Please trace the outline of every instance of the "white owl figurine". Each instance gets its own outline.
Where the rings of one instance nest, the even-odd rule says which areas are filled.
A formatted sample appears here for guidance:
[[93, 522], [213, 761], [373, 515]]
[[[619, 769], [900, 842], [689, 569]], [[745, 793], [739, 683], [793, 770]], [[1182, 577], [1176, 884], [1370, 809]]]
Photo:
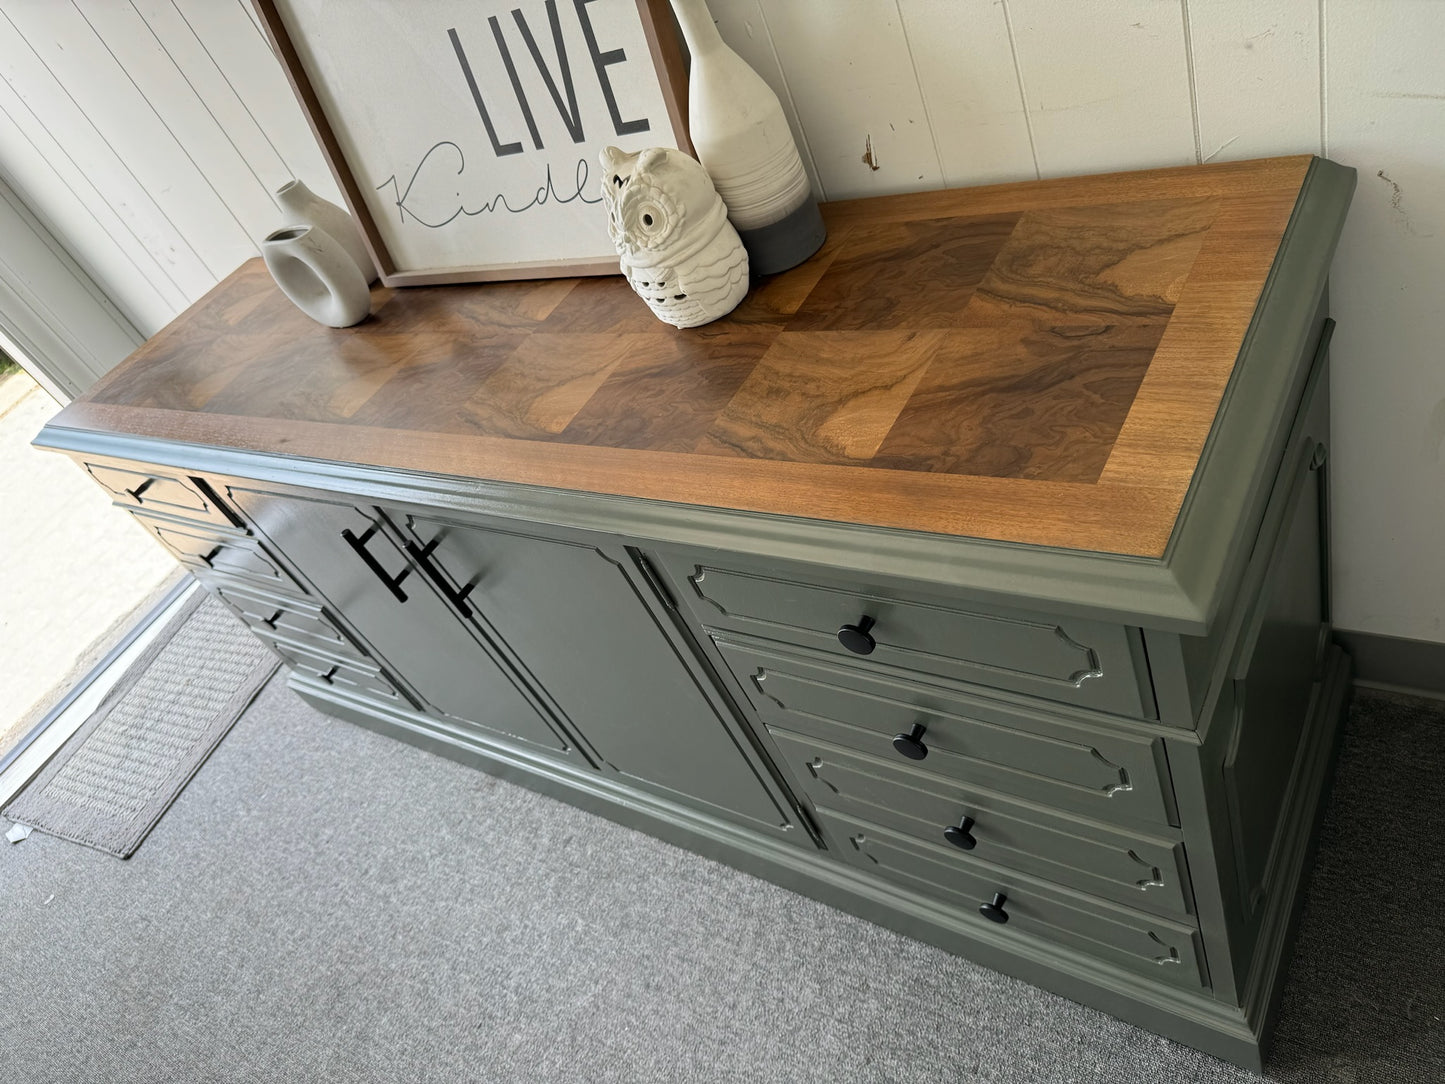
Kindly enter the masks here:
[[748, 290], [748, 256], [736, 230], [728, 220], [727, 210], [704, 167], [683, 152], [667, 148], [649, 148], [630, 154], [609, 146], [601, 152], [603, 200], [608, 212], [608, 233], [619, 254], [622, 273], [659, 319], [682, 329], [702, 325], [729, 313], [742, 299]]

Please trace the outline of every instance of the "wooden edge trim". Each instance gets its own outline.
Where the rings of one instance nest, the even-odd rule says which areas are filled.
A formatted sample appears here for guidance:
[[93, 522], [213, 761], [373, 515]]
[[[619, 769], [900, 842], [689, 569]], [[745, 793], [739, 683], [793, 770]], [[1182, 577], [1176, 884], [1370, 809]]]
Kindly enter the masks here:
[[436, 271], [421, 270], [396, 272], [382, 277], [382, 285], [394, 288], [431, 285], [447, 285], [473, 283], [615, 275], [621, 274], [619, 259], [615, 257], [601, 260], [586, 258], [543, 264], [516, 263], [498, 267], [479, 266]]
[[[1030, 482], [1028, 503], [1019, 502], [1017, 480], [725, 457], [560, 444], [451, 433], [417, 433], [403, 430], [369, 429], [364, 447], [353, 427], [339, 423], [200, 414], [160, 407], [123, 407], [86, 401], [72, 404], [61, 424], [73, 428], [128, 433], [195, 444], [216, 444], [258, 454], [281, 448], [289, 455], [327, 461], [350, 457], [369, 467], [433, 473], [755, 513], [791, 515], [812, 519], [1148, 558], [1162, 554], [1171, 526], [1156, 510], [1176, 496], [1175, 486]], [[1040, 502], [1061, 513], [1044, 520], [1036, 514]], [[985, 524], [1008, 535], [992, 539], [981, 531]]]
[[975, 216], [1001, 212], [1116, 203], [1152, 199], [1175, 199], [1224, 195], [1243, 195], [1279, 189], [1297, 191], [1313, 161], [1311, 155], [1089, 175], [1086, 179], [1075, 176], [898, 194], [888, 208], [880, 213], [874, 196], [838, 201], [823, 205], [829, 225], [865, 221], [873, 223], [929, 217]]

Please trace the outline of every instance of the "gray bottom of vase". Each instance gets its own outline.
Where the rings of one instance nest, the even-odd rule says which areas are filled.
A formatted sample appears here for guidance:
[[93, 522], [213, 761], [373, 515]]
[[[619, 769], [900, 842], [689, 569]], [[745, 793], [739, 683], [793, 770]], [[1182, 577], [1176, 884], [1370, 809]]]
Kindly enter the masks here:
[[786, 270], [801, 263], [815, 253], [822, 245], [826, 237], [826, 229], [817, 204], [810, 199], [775, 223], [753, 229], [739, 231], [739, 235], [749, 255], [750, 274], [755, 275], [770, 275]]

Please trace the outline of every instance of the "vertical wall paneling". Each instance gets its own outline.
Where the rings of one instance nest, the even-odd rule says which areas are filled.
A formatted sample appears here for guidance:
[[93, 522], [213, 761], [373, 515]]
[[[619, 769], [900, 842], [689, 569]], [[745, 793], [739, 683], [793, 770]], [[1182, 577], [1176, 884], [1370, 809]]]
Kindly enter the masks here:
[[767, 5], [767, 25], [784, 72], [822, 184], [831, 200], [943, 186], [943, 175], [897, 5], [879, 0], [790, 0], [785, 4]]
[[39, 368], [42, 379], [63, 397], [74, 397], [143, 341], [137, 331], [106, 297], [6, 183], [0, 182], [0, 233], [6, 240], [0, 248], [0, 333], [24, 360]]
[[1187, 9], [1202, 154], [1204, 161], [1238, 160], [1288, 153], [1320, 153], [1321, 120], [1319, 0], [1190, 0]]
[[221, 206], [207, 205], [206, 210], [216, 216], [218, 227], [232, 226], [200, 248], [203, 253], [216, 250], [218, 260], [233, 255], [233, 264], [255, 254], [254, 239], [275, 227], [277, 207], [251, 165], [154, 30], [154, 26], [136, 7], [116, 5], [109, 0], [79, 0], [76, 6], [110, 53], [171, 141], [180, 149], [200, 185], [205, 185]]
[[816, 198], [827, 199], [828, 195], [819, 178], [805, 131], [799, 119], [786, 78], [780, 66], [759, 0], [709, 0], [709, 8], [725, 42], [735, 51], [765, 80], [778, 96], [791, 128]]
[[1030, 179], [1038, 175], [1012, 50], [1004, 5], [996, 0], [898, 0], [900, 10], [941, 166], [944, 184], [950, 187]]
[[[229, 258], [228, 247], [247, 247], [248, 241], [197, 168], [75, 5], [57, 4], [9, 4], [8, 20], [25, 39], [23, 58], [32, 69], [28, 83], [47, 98], [46, 109], [68, 120], [66, 146], [119, 211], [130, 210], [145, 229], [143, 236], [189, 299], [195, 299], [240, 260]], [[51, 77], [46, 86], [36, 66]]]
[[1185, 164], [1196, 161], [1196, 145], [1182, 11], [1179, 0], [1007, 0], [1041, 175], [1045, 176]]
[[340, 199], [333, 181], [294, 96], [245, 0], [59, 0], [53, 3], [0, 0], [0, 173], [136, 326], [152, 333], [244, 259], [256, 254], [255, 240], [280, 222], [272, 191], [292, 176], [300, 176], [324, 197]]
[[251, 163], [269, 192], [293, 176], [302, 179], [317, 194], [337, 202], [343, 200], [285, 75], [256, 21], [248, 0], [137, 0], [137, 5], [224, 128]]
[[1337, 623], [1345, 629], [1445, 642], [1445, 562], [1441, 559], [1445, 525], [1445, 366], [1441, 359], [1445, 328], [1441, 299], [1445, 273], [1445, 67], [1440, 62], [1440, 44], [1445, 41], [1445, 4], [1402, 0], [1379, 0], [1373, 3], [1334, 2], [1327, 6], [1328, 140], [1331, 156], [1359, 170], [1358, 186], [1333, 271], [1332, 300], [1338, 321], [1333, 357], [1333, 528]]
[[0, 146], [4, 156], [0, 174], [18, 198], [43, 223], [51, 234], [57, 234], [55, 222], [66, 222], [65, 243], [90, 278], [105, 285], [105, 291], [131, 323], [143, 331], [158, 329], [184, 305], [184, 299], [140, 244], [94, 192], [91, 204], [78, 194], [30, 140], [28, 134], [14, 123], [10, 114], [21, 106], [4, 80], [0, 78]]
[[15, 88], [15, 70], [5, 59], [14, 56], [10, 23], [0, 20], [0, 170], [23, 199], [78, 256], [79, 260], [143, 333], [151, 333], [167, 323], [186, 303], [186, 295], [164, 265], [157, 259], [144, 239], [145, 224], [137, 221], [132, 208], [116, 209], [54, 133], [67, 134], [64, 126], [56, 121], [46, 124]]

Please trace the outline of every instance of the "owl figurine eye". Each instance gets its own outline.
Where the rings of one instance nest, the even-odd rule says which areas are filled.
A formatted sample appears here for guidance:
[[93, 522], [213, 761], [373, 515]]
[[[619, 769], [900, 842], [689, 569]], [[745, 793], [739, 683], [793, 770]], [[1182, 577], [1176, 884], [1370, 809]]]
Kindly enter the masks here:
[[659, 188], [640, 181], [635, 175], [632, 182], [623, 193], [618, 206], [621, 230], [634, 247], [651, 250], [664, 247], [681, 218], [671, 198]]

